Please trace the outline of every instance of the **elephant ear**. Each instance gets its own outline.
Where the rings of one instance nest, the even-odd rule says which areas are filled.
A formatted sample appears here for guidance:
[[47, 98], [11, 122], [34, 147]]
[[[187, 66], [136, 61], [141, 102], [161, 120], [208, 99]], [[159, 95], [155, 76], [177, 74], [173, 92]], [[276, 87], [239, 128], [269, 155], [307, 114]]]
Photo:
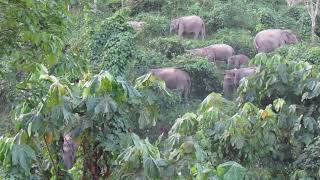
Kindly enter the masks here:
[[289, 42], [289, 36], [288, 33], [289, 35], [288, 31], [284, 30], [281, 32], [281, 36], [285, 43]]
[[294, 43], [298, 41], [296, 37], [296, 36], [292, 30], [283, 30], [281, 36], [282, 34], [282, 37], [286, 44], [287, 43]]
[[177, 30], [179, 26], [179, 20], [180, 22], [179, 18], [172, 20], [170, 27], [172, 30]]

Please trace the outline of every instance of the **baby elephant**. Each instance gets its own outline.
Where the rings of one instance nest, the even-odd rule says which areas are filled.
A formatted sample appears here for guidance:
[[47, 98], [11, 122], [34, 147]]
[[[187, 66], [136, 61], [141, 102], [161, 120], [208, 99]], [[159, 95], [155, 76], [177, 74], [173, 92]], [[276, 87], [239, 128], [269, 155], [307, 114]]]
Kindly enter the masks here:
[[224, 80], [223, 89], [224, 97], [228, 99], [232, 99], [233, 95], [233, 94], [239, 85], [240, 80], [245, 77], [249, 76], [255, 73], [256, 71], [254, 67], [249, 67], [251, 68], [244, 68], [228, 70], [225, 70]]
[[239, 55], [235, 55], [228, 58], [228, 66], [232, 68], [239, 68], [243, 65], [244, 65], [248, 64], [250, 60], [246, 55], [240, 54]]
[[138, 31], [142, 29], [145, 24], [145, 22], [143, 21], [129, 21], [127, 22], [130, 27], [131, 27], [136, 31]]
[[188, 73], [182, 70], [174, 68], [160, 68], [156, 69], [152, 69], [150, 70], [151, 74], [155, 76], [164, 81], [165, 81], [166, 87], [170, 89], [177, 89], [181, 91], [184, 98], [187, 102], [188, 95], [190, 94], [191, 86], [191, 79]]
[[230, 46], [226, 44], [215, 44], [202, 48], [194, 49], [190, 50], [186, 50], [187, 54], [194, 56], [207, 57], [209, 61], [213, 62], [220, 61], [227, 61], [227, 59], [235, 54], [235, 53], [234, 49]]

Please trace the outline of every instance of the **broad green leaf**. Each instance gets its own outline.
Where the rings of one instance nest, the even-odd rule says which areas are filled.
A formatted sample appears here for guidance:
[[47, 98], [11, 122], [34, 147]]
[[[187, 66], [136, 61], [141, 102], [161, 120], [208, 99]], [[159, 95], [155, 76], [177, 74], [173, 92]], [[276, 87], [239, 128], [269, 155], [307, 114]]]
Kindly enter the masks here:
[[147, 177], [154, 178], [158, 178], [160, 175], [160, 169], [157, 164], [155, 160], [152, 158], [148, 157], [144, 157], [143, 160], [143, 165], [145, 174], [149, 176]]
[[28, 146], [23, 144], [16, 144], [18, 145], [14, 145], [12, 151], [12, 161], [13, 165], [17, 165], [21, 167], [27, 173], [29, 173], [31, 166], [31, 162], [32, 160], [36, 160], [36, 158], [34, 150]]
[[246, 169], [239, 164], [233, 161], [230, 161], [219, 165], [217, 168], [217, 174], [221, 179], [226, 180], [243, 180], [246, 172]]

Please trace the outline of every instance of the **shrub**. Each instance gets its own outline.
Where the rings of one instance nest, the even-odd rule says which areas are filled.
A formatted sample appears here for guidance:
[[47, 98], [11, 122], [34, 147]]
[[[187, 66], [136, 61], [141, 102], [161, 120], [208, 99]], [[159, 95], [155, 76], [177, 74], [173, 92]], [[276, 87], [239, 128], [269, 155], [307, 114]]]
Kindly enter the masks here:
[[169, 61], [166, 56], [159, 52], [152, 49], [149, 49], [139, 48], [136, 53], [138, 57], [138, 60], [136, 64], [135, 62], [135, 65], [131, 67], [133, 69], [128, 70], [126, 76], [128, 79], [133, 80], [138, 77], [149, 72], [150, 68], [153, 68], [162, 67], [164, 63]]
[[167, 36], [169, 33], [169, 26], [170, 20], [163, 16], [153, 14], [145, 13], [141, 13], [135, 18], [142, 21], [145, 21], [147, 25], [137, 34], [139, 34], [138, 38], [143, 39], [147, 38], [148, 37]]
[[135, 57], [135, 47], [133, 39], [133, 33], [130, 27], [126, 23], [124, 18], [120, 15], [116, 14], [116, 15], [112, 17], [107, 19], [102, 25], [99, 32], [96, 33], [94, 40], [91, 46], [93, 63], [95, 64], [95, 68], [98, 68], [98, 73], [102, 69], [107, 69], [111, 72], [116, 74], [120, 73], [124, 73], [125, 69], [130, 61], [131, 63]]
[[244, 54], [248, 56], [249, 57], [253, 57], [256, 53], [252, 41], [253, 43], [253, 38], [250, 33], [250, 32], [242, 30], [232, 29], [224, 29], [219, 31], [211, 38], [215, 39], [215, 43], [224, 43], [229, 45], [233, 47], [237, 55], [238, 54]]
[[178, 58], [173, 61], [176, 65], [176, 66], [188, 72], [191, 78], [192, 86], [192, 95], [193, 97], [202, 99], [212, 92], [222, 92], [222, 87], [223, 71], [218, 70], [218, 69], [214, 64], [210, 62], [205, 58], [195, 58], [189, 59], [183, 56], [179, 56]]
[[320, 174], [320, 163], [319, 159], [320, 155], [320, 136], [316, 137], [312, 143], [305, 148], [302, 154], [300, 154], [296, 161], [293, 164], [296, 169], [297, 169], [293, 176], [296, 178], [306, 178], [315, 179], [319, 178]]
[[298, 43], [300, 44], [291, 45], [287, 45], [281, 48], [277, 49], [272, 53], [269, 54], [270, 57], [277, 54], [281, 55], [281, 56], [286, 58], [287, 60], [294, 61], [304, 61], [308, 62], [312, 64], [319, 64], [320, 62], [320, 47], [316, 45], [309, 44], [303, 43]]
[[184, 53], [185, 49], [180, 38], [176, 36], [174, 37], [170, 37], [168, 38], [164, 37], [164, 38], [162, 37], [152, 40], [150, 44], [150, 47], [153, 48], [162, 53], [169, 59], [181, 54]]

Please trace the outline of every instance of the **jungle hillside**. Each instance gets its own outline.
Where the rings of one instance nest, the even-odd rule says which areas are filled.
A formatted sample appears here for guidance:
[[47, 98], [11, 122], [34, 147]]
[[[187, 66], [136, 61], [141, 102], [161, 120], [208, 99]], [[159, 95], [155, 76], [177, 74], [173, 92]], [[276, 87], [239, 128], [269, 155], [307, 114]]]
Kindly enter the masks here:
[[320, 0], [0, 0], [0, 180], [14, 179], [51, 180], [79, 179], [86, 180], [112, 179], [127, 180], [169, 180], [173, 179], [220, 180], [255, 180], [259, 179], [294, 180], [320, 180], [320, 11]]

